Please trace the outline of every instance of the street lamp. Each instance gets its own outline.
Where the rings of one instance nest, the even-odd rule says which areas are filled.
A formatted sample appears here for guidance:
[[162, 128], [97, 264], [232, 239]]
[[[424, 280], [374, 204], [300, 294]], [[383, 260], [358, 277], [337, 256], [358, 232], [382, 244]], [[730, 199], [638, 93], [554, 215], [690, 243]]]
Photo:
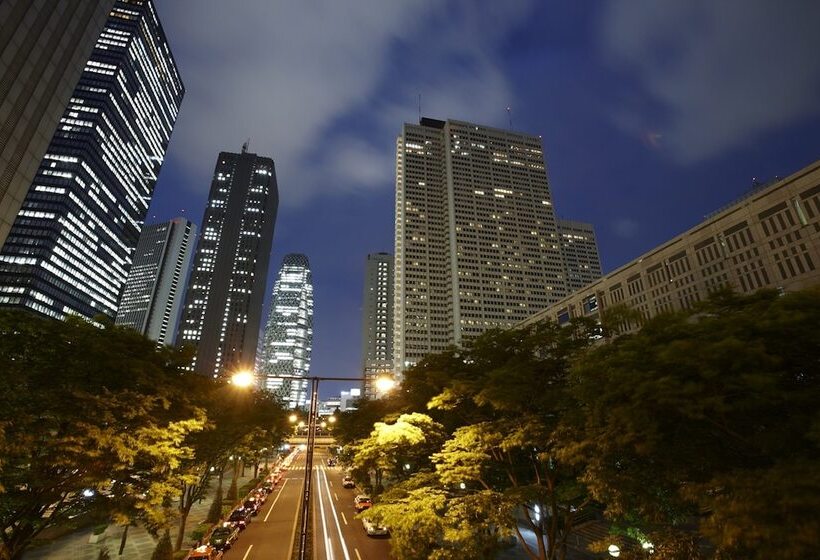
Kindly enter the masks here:
[[331, 415], [327, 419], [327, 421], [331, 424], [335, 423], [337, 421], [336, 417]]
[[396, 385], [396, 381], [390, 376], [383, 375], [379, 377], [375, 380], [375, 385], [377, 390], [383, 393], [387, 392], [393, 389]]
[[254, 382], [254, 376], [253, 372], [247, 370], [243, 370], [233, 374], [230, 379], [230, 383], [237, 387], [242, 388], [247, 388], [253, 386]]
[[608, 548], [608, 552], [610, 556], [615, 557], [619, 557], [621, 552], [619, 547], [615, 544], [611, 544]]
[[289, 417], [289, 422], [292, 423], [296, 423], [298, 419], [297, 415], [295, 414], [291, 414]]

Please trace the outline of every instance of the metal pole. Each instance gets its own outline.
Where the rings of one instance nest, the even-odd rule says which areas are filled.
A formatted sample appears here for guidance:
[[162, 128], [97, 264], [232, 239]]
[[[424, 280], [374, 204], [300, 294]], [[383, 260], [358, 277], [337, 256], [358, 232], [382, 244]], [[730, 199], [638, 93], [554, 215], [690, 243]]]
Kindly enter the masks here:
[[312, 472], [313, 454], [315, 441], [316, 421], [318, 402], [318, 390], [319, 378], [314, 376], [311, 380], [311, 398], [309, 410], [308, 434], [308, 438], [305, 462], [305, 472], [304, 491], [301, 512], [302, 517], [299, 547], [299, 560], [307, 560], [307, 542], [311, 494]]

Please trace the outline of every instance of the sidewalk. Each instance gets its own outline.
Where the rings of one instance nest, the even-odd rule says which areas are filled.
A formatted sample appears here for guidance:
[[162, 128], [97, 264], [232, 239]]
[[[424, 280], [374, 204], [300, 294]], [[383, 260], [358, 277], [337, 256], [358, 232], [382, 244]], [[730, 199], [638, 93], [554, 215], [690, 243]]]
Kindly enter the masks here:
[[[101, 549], [107, 549], [112, 560], [144, 560], [151, 557], [157, 542], [141, 524], [129, 528], [126, 545], [121, 556], [118, 554], [123, 527], [113, 525], [109, 525], [99, 542], [94, 544], [88, 542], [92, 531], [91, 527], [77, 531], [41, 546], [31, 548], [22, 556], [23, 560], [97, 560]], [[214, 477], [208, 490], [206, 498], [192, 506], [185, 531], [189, 534], [200, 522], [205, 520], [212, 502], [217, 481]], [[239, 488], [252, 479], [253, 467], [245, 467], [246, 476], [238, 479]], [[230, 481], [230, 473], [226, 473], [223, 485], [223, 493], [227, 491]], [[174, 543], [177, 530], [176, 523], [171, 529], [171, 542]], [[187, 538], [183, 547], [188, 544]]]

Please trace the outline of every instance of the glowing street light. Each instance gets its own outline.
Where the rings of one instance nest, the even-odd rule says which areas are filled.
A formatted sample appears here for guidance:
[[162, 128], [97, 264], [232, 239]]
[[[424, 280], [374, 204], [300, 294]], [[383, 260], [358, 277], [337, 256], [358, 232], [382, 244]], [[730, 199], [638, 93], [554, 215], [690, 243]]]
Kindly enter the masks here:
[[241, 388], [246, 388], [251, 387], [254, 383], [254, 376], [251, 371], [243, 370], [236, 373], [232, 375], [230, 382], [235, 386]]
[[615, 557], [619, 557], [621, 552], [619, 547], [615, 544], [611, 544], [608, 548], [608, 552], [610, 556]]
[[396, 385], [396, 381], [390, 376], [379, 376], [375, 381], [375, 386], [378, 391], [383, 393], [392, 390]]
[[296, 423], [298, 419], [298, 416], [295, 414], [291, 414], [289, 417], [289, 422], [292, 423]]
[[327, 419], [328, 422], [332, 424], [336, 422], [337, 420], [337, 418], [336, 417], [331, 415]]

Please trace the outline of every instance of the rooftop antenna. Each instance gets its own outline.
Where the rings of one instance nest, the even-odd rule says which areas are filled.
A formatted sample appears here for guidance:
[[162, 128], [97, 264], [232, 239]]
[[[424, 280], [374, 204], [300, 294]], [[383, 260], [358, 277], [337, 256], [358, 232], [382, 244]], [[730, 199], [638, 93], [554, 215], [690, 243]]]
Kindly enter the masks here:
[[242, 147], [242, 152], [243, 154], [247, 152], [249, 147], [250, 138], [248, 138]]
[[506, 109], [508, 115], [509, 125], [509, 129], [511, 132], [513, 128], [513, 124], [511, 114], [511, 108], [509, 105]]
[[421, 93], [419, 93], [418, 96], [418, 112], [419, 122], [421, 121], [422, 115], [421, 97]]

